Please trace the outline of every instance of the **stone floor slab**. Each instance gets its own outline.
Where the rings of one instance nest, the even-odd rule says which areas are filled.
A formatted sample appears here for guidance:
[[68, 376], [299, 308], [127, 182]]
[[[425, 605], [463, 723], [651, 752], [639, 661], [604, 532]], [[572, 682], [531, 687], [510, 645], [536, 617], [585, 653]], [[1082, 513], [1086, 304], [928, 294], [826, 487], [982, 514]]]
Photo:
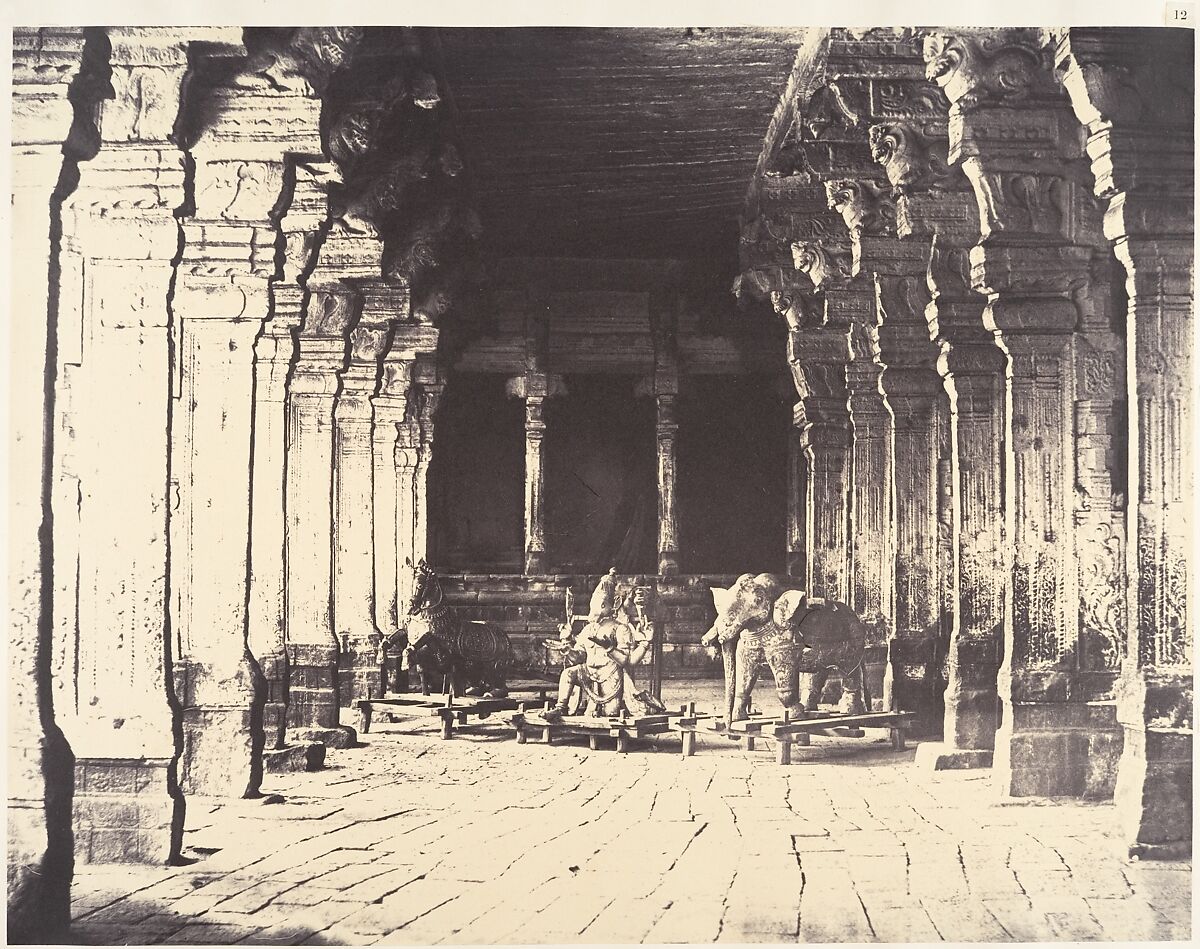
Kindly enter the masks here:
[[1010, 940], [1157, 940], [1190, 937], [1191, 864], [1116, 859], [1117, 830], [1113, 806], [1067, 802], [1002, 805], [986, 772], [920, 770], [911, 750], [899, 753], [870, 741], [817, 737], [790, 768], [777, 766], [769, 747], [749, 753], [732, 743], [703, 735], [695, 758], [681, 759], [676, 744], [644, 745], [624, 756], [576, 745], [521, 745], [484, 727], [441, 742], [434, 727], [383, 723], [369, 734], [367, 747], [330, 751], [328, 772], [267, 774], [263, 789], [283, 803], [206, 800], [188, 808], [187, 867], [80, 866], [73, 889], [74, 939], [86, 943], [437, 944], [555, 943]]

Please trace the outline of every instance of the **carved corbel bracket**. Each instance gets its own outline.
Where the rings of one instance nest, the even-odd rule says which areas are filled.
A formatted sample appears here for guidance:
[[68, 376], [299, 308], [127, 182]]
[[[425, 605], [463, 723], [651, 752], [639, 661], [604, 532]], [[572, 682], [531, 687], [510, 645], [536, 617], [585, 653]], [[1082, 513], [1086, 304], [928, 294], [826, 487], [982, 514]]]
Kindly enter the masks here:
[[296, 92], [317, 98], [324, 92], [335, 72], [348, 62], [363, 39], [366, 30], [360, 27], [325, 26], [264, 31], [253, 35], [250, 59], [236, 82], [243, 88]]
[[567, 395], [567, 389], [561, 375], [546, 373], [527, 373], [507, 379], [505, 387], [506, 396], [526, 400], [541, 400]]
[[431, 143], [415, 146], [399, 157], [389, 162], [372, 175], [358, 176], [354, 184], [339, 195], [335, 215], [347, 228], [362, 233], [378, 235], [386, 220], [404, 207], [406, 195], [414, 185], [431, 179], [440, 174], [452, 177], [461, 172], [461, 161], [452, 145], [435, 146]]
[[358, 318], [360, 310], [358, 295], [351, 287], [338, 280], [312, 288], [300, 328], [300, 336], [305, 337], [335, 338], [343, 337]]
[[775, 312], [784, 318], [789, 330], [798, 330], [808, 327], [823, 325], [825, 316], [824, 308], [817, 304], [798, 289], [790, 288], [779, 291], [772, 291], [770, 295], [771, 304]]
[[852, 251], [829, 248], [825, 244], [811, 241], [799, 241], [792, 244], [794, 267], [810, 279], [817, 290], [835, 289], [846, 286], [852, 278]]
[[361, 158], [375, 146], [383, 122], [397, 105], [410, 96], [409, 86], [401, 76], [379, 81], [371, 88], [362, 90], [350, 101], [344, 104], [329, 124], [327, 143], [329, 153], [334, 160], [344, 164], [353, 162]]
[[940, 86], [951, 104], [952, 113], [964, 113], [983, 106], [1013, 106], [1038, 93], [1053, 92], [1048, 57], [1039, 30], [1025, 28], [988, 28], [968, 30], [936, 30], [927, 34], [923, 42], [923, 54], [927, 64], [926, 77]]
[[842, 217], [855, 242], [865, 234], [876, 236], [894, 236], [895, 230], [896, 210], [889, 189], [872, 181], [862, 179], [840, 178], [825, 182], [828, 207]]
[[909, 122], [888, 122], [872, 125], [868, 131], [868, 139], [873, 159], [883, 167], [890, 183], [897, 194], [945, 187], [953, 177], [947, 159], [948, 144], [946, 124], [931, 122], [920, 125]]
[[464, 250], [466, 245], [477, 240], [482, 235], [482, 224], [476, 211], [462, 202], [448, 201], [436, 206], [413, 222], [389, 244], [388, 277], [405, 281], [411, 286], [416, 287], [424, 275]]
[[768, 273], [760, 269], [749, 269], [738, 274], [730, 290], [739, 302], [749, 299], [762, 299], [770, 297], [772, 293], [772, 279]]

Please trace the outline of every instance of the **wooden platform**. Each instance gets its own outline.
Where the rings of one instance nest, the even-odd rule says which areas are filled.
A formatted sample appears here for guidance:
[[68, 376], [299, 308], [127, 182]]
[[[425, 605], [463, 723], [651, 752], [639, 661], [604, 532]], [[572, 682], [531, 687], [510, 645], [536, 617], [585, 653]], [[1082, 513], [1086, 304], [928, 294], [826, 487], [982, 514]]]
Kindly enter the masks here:
[[778, 763], [790, 764], [792, 744], [807, 746], [813, 734], [834, 737], [864, 737], [866, 728], [888, 728], [893, 747], [901, 751], [905, 746], [904, 732], [916, 713], [896, 711], [871, 712], [853, 715], [826, 711], [812, 711], [799, 721], [758, 715], [734, 722], [729, 727], [721, 718], [709, 718], [703, 715], [683, 716], [672, 719], [671, 728], [683, 734], [683, 756], [694, 755], [696, 732], [703, 732], [727, 735], [730, 739], [745, 740], [747, 750], [754, 750], [757, 737], [768, 737], [776, 740]]
[[598, 750], [600, 737], [614, 737], [616, 751], [623, 753], [628, 750], [630, 740], [671, 732], [671, 718], [684, 714], [683, 708], [677, 712], [635, 717], [606, 717], [583, 715], [565, 715], [560, 719], [549, 721], [543, 717], [544, 709], [526, 709], [512, 716], [511, 721], [515, 729], [518, 743], [525, 744], [530, 736], [539, 734], [546, 745], [552, 744], [555, 738], [566, 735], [587, 736], [591, 750]]
[[470, 724], [472, 719], [483, 720], [498, 712], [519, 711], [526, 705], [546, 703], [548, 694], [557, 690], [556, 684], [538, 680], [517, 680], [509, 684], [507, 698], [492, 698], [432, 693], [428, 696], [415, 693], [390, 694], [377, 699], [358, 701], [355, 705], [359, 713], [359, 731], [369, 733], [375, 714], [402, 715], [415, 718], [436, 717], [441, 718], [441, 738], [451, 739], [455, 727]]

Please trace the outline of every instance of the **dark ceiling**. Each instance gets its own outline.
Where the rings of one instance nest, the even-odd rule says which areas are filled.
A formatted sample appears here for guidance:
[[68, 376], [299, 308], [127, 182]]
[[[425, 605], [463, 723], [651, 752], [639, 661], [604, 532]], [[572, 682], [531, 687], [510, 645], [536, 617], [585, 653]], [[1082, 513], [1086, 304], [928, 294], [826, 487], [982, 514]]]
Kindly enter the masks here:
[[737, 219], [766, 133], [802, 39], [803, 30], [755, 28], [674, 29], [601, 28], [438, 28], [444, 77], [455, 109], [458, 132], [483, 218], [485, 246], [501, 255], [698, 259], [716, 254], [736, 262]]

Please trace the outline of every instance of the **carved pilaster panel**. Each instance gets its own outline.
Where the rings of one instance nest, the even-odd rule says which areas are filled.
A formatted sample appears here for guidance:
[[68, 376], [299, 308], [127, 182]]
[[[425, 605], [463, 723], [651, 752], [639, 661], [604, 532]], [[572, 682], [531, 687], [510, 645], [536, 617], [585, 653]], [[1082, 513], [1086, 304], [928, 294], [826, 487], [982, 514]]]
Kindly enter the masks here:
[[[9, 326], [11, 412], [8, 469], [12, 492], [9, 510], [8, 768], [8, 937], [12, 941], [49, 944], [65, 940], [70, 920], [71, 841], [50, 829], [71, 825], [71, 752], [57, 727], [48, 727], [47, 701], [67, 710], [75, 705], [73, 676], [76, 591], [78, 485], [71, 443], [69, 394], [73, 384], [61, 366], [48, 365], [47, 315], [53, 319], [50, 290], [52, 194], [63, 167], [63, 148], [73, 116], [67, 89], [82, 68], [83, 36], [80, 29], [26, 29], [13, 29], [12, 142], [12, 233], [21, 237], [14, 245], [10, 291], [14, 307]], [[47, 537], [41, 526], [53, 511], [53, 536]], [[47, 393], [46, 371], [54, 373], [55, 387]], [[48, 603], [43, 593], [49, 585], [54, 592]], [[53, 627], [52, 641], [42, 632]], [[49, 479], [52, 497], [43, 492]]]

